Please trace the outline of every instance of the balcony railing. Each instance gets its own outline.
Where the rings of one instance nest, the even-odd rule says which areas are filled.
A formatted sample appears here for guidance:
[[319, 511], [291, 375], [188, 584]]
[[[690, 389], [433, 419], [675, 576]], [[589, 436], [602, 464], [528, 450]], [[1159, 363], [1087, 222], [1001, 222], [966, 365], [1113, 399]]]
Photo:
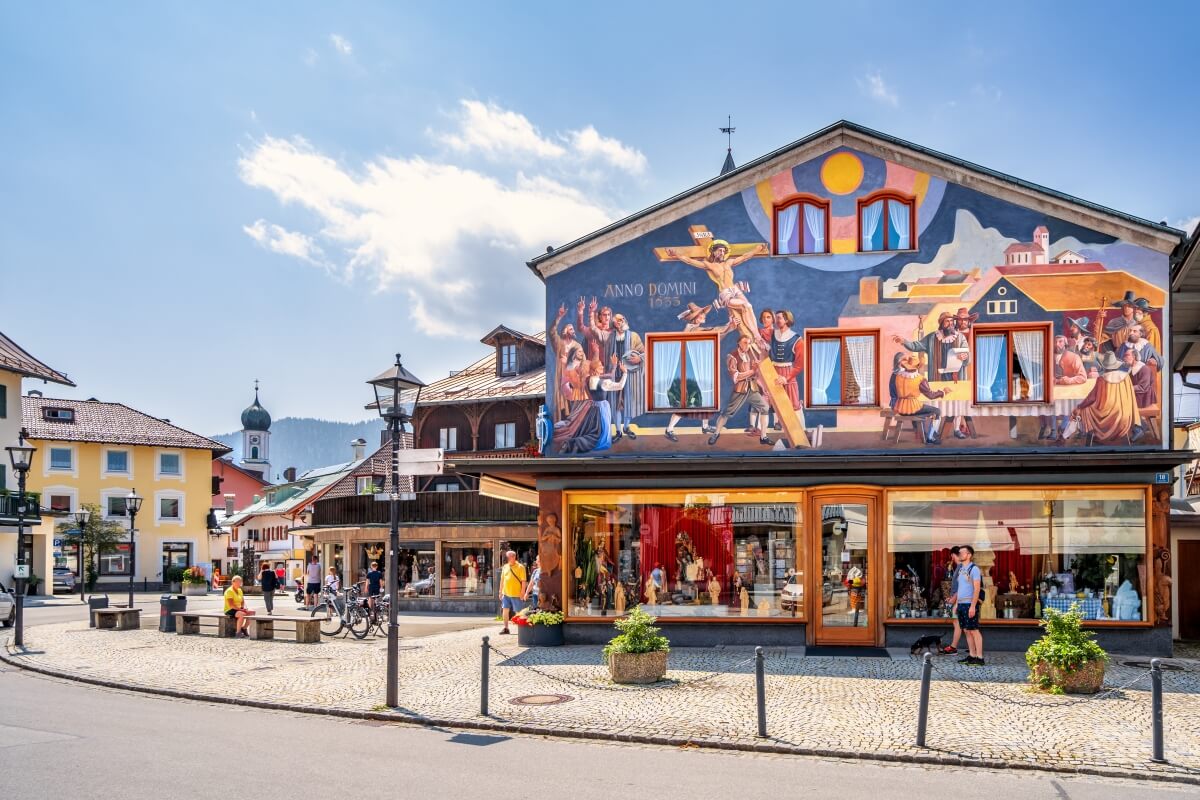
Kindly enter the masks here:
[[[406, 500], [399, 503], [400, 523], [509, 522], [536, 522], [537, 509], [505, 500], [484, 496], [474, 491], [416, 493], [416, 500]], [[389, 502], [376, 500], [381, 495], [358, 495], [316, 501], [313, 519], [313, 526], [389, 524]]]
[[[13, 526], [17, 525], [19, 497], [16, 493], [8, 491], [0, 491], [0, 525]], [[40, 523], [41, 517], [41, 510], [39, 504], [40, 496], [36, 493], [26, 492], [24, 519], [26, 525], [36, 525]]]

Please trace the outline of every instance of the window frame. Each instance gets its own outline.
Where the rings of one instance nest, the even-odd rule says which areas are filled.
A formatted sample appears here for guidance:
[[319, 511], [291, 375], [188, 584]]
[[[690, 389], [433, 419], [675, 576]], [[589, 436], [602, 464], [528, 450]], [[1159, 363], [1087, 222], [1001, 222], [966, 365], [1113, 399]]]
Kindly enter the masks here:
[[[774, 204], [772, 214], [772, 255], [786, 257], [808, 255], [827, 255], [831, 253], [831, 202], [827, 199], [810, 194], [801, 193], [792, 195]], [[799, 227], [798, 238], [798, 253], [785, 253], [780, 251], [780, 244], [778, 240], [778, 217], [780, 212], [794, 205], [801, 205], [808, 204], [819, 208], [823, 211], [825, 227], [824, 247], [822, 251], [807, 252], [803, 250], [805, 223], [803, 208], [800, 209], [797, 222]]]
[[[882, 408], [882, 372], [880, 360], [881, 329], [812, 328], [803, 330], [805, 353], [805, 367], [804, 371], [805, 385], [805, 408], [828, 410], [878, 410]], [[812, 347], [814, 340], [831, 339], [842, 339], [844, 348], [844, 338], [856, 336], [871, 336], [874, 341], [875, 387], [875, 402], [871, 404], [846, 404], [842, 402], [835, 404], [814, 404], [812, 400]]]
[[[133, 454], [131, 450], [127, 448], [117, 448], [107, 447], [102, 449], [102, 454], [101, 473], [102, 477], [118, 476], [124, 478], [133, 478]], [[114, 453], [121, 453], [125, 455], [126, 463], [126, 469], [122, 471], [110, 469], [109, 456]]]
[[[184, 526], [186, 519], [186, 498], [184, 492], [172, 490], [155, 492], [154, 505], [155, 523], [159, 525], [175, 525]], [[162, 500], [175, 500], [178, 505], [178, 517], [163, 517], [162, 512]]]
[[[1017, 322], [1013, 323], [975, 323], [971, 327], [968, 343], [970, 355], [970, 376], [972, 404], [982, 406], [1027, 405], [1053, 405], [1051, 387], [1053, 383], [1053, 344], [1054, 334], [1052, 322]], [[1016, 355], [1012, 333], [1039, 330], [1043, 335], [1043, 356], [1044, 374], [1043, 381], [1044, 399], [1040, 400], [1029, 399], [993, 401], [980, 401], [978, 394], [978, 383], [975, 369], [977, 365], [976, 352], [976, 335], [981, 334], [994, 334], [1003, 332], [1007, 334], [1006, 346], [1009, 357], [1006, 367], [1006, 384], [1011, 395], [1012, 367], [1012, 358]]]
[[[52, 446], [48, 448], [46, 466], [47, 471], [62, 473], [74, 473], [76, 470], [76, 455], [75, 448], [70, 446]], [[54, 456], [55, 452], [65, 452], [69, 454], [70, 458], [70, 464], [65, 467], [54, 465]]]
[[[517, 447], [516, 440], [516, 421], [494, 422], [493, 439], [493, 445], [495, 450], [508, 449], [512, 449]], [[509, 440], [508, 432], [511, 430], [511, 442], [502, 446], [500, 434], [502, 428], [505, 432], [505, 441]]]
[[[918, 250], [917, 227], [917, 203], [915, 197], [894, 190], [884, 189], [872, 193], [857, 200], [855, 221], [857, 240], [858, 253], [913, 252]], [[885, 201], [881, 219], [884, 223], [888, 223], [890, 219], [887, 203], [894, 201], [901, 202], [909, 206], [909, 247], [902, 250], [889, 247], [890, 223], [883, 226], [883, 248], [876, 250], [864, 250], [862, 223], [862, 209], [881, 200]]]
[[[646, 413], [715, 412], [722, 408], [721, 388], [722, 384], [721, 345], [721, 331], [706, 331], [646, 333], [644, 338], [647, 367], [646, 373], [647, 389]], [[681, 397], [686, 404], [686, 369], [687, 363], [686, 342], [694, 340], [707, 340], [712, 342], [714, 355], [713, 367], [714, 381], [713, 394], [714, 404], [710, 406], [701, 406], [661, 407], [654, 405], [653, 392], [655, 369], [653, 345], [659, 342], [679, 342], [681, 349], [680, 361]]]
[[439, 445], [443, 451], [450, 452], [458, 451], [457, 438], [458, 426], [449, 426], [447, 427], [439, 428]]
[[[498, 363], [500, 375], [512, 375], [517, 374], [518, 370], [517, 365], [518, 360], [517, 347], [516, 343], [500, 344], [498, 350]], [[506, 357], [511, 353], [511, 361]]]
[[[178, 450], [158, 450], [155, 456], [155, 476], [156, 480], [184, 480], [186, 475], [185, 464], [185, 457], [183, 452]], [[162, 458], [167, 455], [174, 455], [178, 460], [178, 472], [164, 472], [162, 468]]]

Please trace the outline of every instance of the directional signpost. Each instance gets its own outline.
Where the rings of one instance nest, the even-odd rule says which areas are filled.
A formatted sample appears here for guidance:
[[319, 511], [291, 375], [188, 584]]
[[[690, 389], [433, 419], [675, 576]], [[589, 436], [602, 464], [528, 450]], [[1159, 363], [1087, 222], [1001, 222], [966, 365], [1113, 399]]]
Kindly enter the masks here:
[[[396, 475], [421, 476], [443, 475], [444, 471], [444, 451], [440, 448], [426, 448], [424, 449], [402, 449], [397, 451], [394, 461], [394, 467]], [[415, 492], [398, 493], [397, 499], [403, 501], [416, 499]], [[381, 502], [391, 501], [391, 494], [381, 492], [374, 495], [375, 500]]]

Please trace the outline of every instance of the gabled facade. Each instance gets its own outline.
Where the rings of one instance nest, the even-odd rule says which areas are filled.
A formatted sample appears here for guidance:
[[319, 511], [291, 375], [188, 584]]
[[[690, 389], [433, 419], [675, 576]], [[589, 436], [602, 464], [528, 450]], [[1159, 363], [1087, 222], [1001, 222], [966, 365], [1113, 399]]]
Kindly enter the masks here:
[[910, 644], [915, 634], [946, 630], [950, 544], [973, 544], [986, 576], [982, 611], [994, 646], [1018, 646], [1032, 638], [1040, 612], [1080, 599], [1090, 625], [1148, 651], [1169, 649], [1166, 590], [1159, 559], [1167, 534], [1154, 479], [1179, 459], [1164, 443], [1169, 417], [1162, 373], [1169, 360], [1168, 261], [1181, 232], [1025, 182], [849, 123], [840, 123], [533, 260], [529, 266], [545, 281], [548, 330], [545, 459], [479, 468], [500, 478], [535, 480], [542, 500], [542, 546], [564, 553], [542, 594], [558, 592], [576, 638], [600, 637], [588, 624], [643, 602], [668, 625], [680, 618], [709, 620], [715, 627], [683, 626], [686, 637], [821, 644]]

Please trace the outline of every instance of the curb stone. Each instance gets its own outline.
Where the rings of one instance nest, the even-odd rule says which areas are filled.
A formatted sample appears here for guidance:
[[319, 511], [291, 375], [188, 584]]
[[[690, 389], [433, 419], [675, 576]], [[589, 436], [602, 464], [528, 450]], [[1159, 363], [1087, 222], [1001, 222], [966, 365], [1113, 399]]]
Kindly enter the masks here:
[[12, 652], [10, 642], [6, 641], [0, 651], [0, 662], [15, 668], [59, 679], [118, 690], [187, 700], [360, 720], [370, 720], [421, 727], [487, 731], [580, 740], [601, 740], [677, 748], [686, 745], [709, 750], [722, 750], [893, 763], [980, 768], [1076, 775], [1200, 786], [1200, 772], [1193, 774], [1169, 773], [1143, 768], [1137, 770], [1061, 764], [1045, 764], [1034, 761], [998, 760], [989, 762], [936, 751], [925, 754], [856, 751], [752, 741], [747, 742], [731, 740], [716, 742], [703, 738], [696, 740], [673, 736], [656, 736], [641, 734], [611, 734], [604, 731], [548, 728], [542, 726], [489, 720], [445, 719], [421, 715], [410, 715], [393, 712], [359, 711], [322, 706], [253, 700], [174, 689], [154, 687], [74, 674], [61, 670], [25, 663]]

